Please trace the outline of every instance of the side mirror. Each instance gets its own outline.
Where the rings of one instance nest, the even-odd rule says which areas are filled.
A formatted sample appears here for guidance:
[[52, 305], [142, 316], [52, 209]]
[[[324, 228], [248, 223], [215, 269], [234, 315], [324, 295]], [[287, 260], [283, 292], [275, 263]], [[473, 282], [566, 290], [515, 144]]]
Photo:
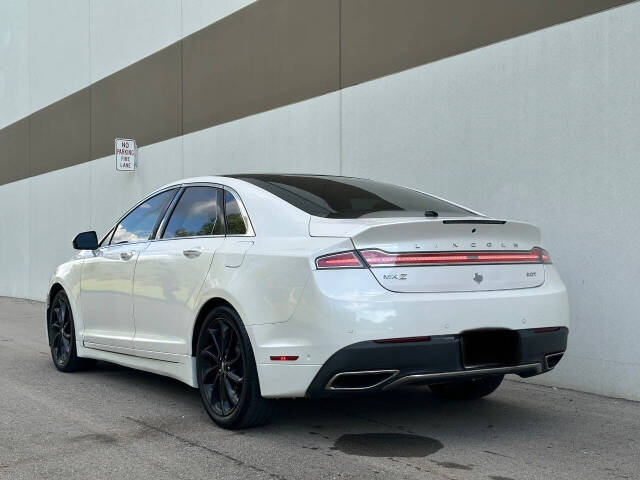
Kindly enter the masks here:
[[80, 233], [74, 238], [73, 243], [73, 248], [77, 250], [94, 250], [99, 248], [98, 242], [97, 235], [95, 231], [89, 231]]

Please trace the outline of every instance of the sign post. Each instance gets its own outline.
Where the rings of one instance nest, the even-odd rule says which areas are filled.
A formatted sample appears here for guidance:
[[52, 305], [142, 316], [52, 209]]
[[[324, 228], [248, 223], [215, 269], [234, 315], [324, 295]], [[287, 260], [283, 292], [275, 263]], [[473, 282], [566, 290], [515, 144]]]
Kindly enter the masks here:
[[131, 139], [125, 139], [115, 138], [116, 171], [134, 171], [136, 166], [137, 148], [135, 140]]

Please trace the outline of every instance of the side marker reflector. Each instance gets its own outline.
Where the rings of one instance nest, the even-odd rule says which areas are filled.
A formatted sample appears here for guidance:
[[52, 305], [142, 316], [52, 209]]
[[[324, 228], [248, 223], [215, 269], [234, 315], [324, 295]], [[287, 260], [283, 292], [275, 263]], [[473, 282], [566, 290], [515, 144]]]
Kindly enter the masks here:
[[270, 360], [273, 361], [295, 361], [300, 357], [296, 356], [289, 356], [282, 355], [278, 356], [270, 356]]

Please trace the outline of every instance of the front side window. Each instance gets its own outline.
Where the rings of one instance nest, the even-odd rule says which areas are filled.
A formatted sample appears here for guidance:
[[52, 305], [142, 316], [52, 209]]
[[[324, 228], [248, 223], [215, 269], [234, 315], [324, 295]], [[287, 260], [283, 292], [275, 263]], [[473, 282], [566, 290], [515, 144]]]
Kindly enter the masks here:
[[203, 236], [215, 235], [224, 233], [222, 223], [218, 218], [218, 189], [213, 187], [195, 186], [186, 189], [177, 204], [171, 216], [164, 233], [163, 238], [173, 238]]
[[144, 241], [148, 240], [158, 220], [160, 215], [164, 213], [166, 207], [173, 197], [175, 193], [175, 189], [162, 192], [150, 198], [137, 207], [132, 211], [118, 224], [110, 244]]
[[225, 217], [227, 228], [227, 235], [246, 235], [249, 229], [248, 222], [248, 218], [243, 214], [243, 210], [240, 205], [236, 197], [230, 191], [225, 191]]

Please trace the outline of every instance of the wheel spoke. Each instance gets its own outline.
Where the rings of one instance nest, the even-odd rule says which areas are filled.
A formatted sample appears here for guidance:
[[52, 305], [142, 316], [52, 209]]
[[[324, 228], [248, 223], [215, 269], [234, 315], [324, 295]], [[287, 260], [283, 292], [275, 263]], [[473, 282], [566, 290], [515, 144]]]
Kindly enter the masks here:
[[61, 314], [61, 320], [64, 320], [67, 316], [67, 307], [65, 302], [64, 301], [60, 301], [59, 306], [60, 306]]
[[63, 361], [63, 340], [62, 336], [60, 336], [56, 346], [56, 355], [58, 362], [62, 363]]
[[239, 397], [235, 390], [233, 388], [228, 378], [224, 378], [225, 389], [228, 397], [233, 407], [235, 407], [239, 401]]
[[227, 378], [235, 383], [239, 384], [243, 383], [243, 377], [240, 376], [233, 372], [229, 371], [226, 372], [226, 376]]
[[223, 416], [225, 415], [225, 398], [224, 400], [226, 389], [224, 383], [224, 376], [220, 374], [218, 383], [219, 389], [219, 395], [220, 409]]
[[60, 331], [56, 331], [58, 332], [55, 332], [52, 339], [51, 344], [53, 348], [57, 348], [57, 346], [61, 339], [61, 335]]
[[70, 340], [63, 336], [62, 338], [62, 342], [64, 357], [63, 357], [66, 361], [66, 359], [69, 355], [71, 350], [71, 344]]
[[215, 402], [213, 397], [214, 385], [210, 384], [205, 384], [203, 385], [204, 391], [204, 393], [207, 400], [212, 406]]
[[228, 337], [228, 341], [224, 352], [224, 359], [228, 358], [231, 353], [235, 348], [237, 344], [237, 338], [234, 331], [233, 330], [229, 333]]
[[230, 366], [234, 365], [237, 361], [241, 358], [242, 354], [241, 350], [239, 349], [237, 345], [236, 344], [236, 349], [234, 357], [228, 360], [227, 360], [226, 364]]
[[211, 384], [207, 384], [208, 387], [211, 387], [210, 394], [210, 402], [215, 405], [215, 396], [214, 394], [216, 390], [219, 380], [220, 374], [221, 373], [217, 372]]
[[51, 326], [60, 329], [63, 327], [63, 323], [62, 310], [59, 308], [54, 308], [53, 312], [54, 312], [56, 318], [55, 319], [57, 321], [53, 321], [54, 319], [52, 319]]
[[62, 329], [65, 325], [66, 324], [67, 312], [66, 303], [62, 301], [57, 302], [58, 307], [54, 310], [56, 314], [58, 320], [57, 325]]
[[220, 345], [221, 357], [222, 355], [223, 359], [227, 352], [229, 340], [229, 333], [230, 327], [222, 320], [220, 320], [220, 330], [221, 334]]
[[218, 370], [218, 366], [216, 365], [213, 366], [205, 370], [202, 375], [203, 383], [207, 377], [213, 372]]
[[216, 331], [212, 328], [209, 328], [208, 331], [212, 339], [212, 342], [217, 354], [217, 358], [222, 356], [222, 350], [218, 340]]
[[204, 359], [214, 361], [215, 365], [219, 365], [219, 358], [210, 350], [211, 346], [204, 348], [200, 353], [200, 357]]

